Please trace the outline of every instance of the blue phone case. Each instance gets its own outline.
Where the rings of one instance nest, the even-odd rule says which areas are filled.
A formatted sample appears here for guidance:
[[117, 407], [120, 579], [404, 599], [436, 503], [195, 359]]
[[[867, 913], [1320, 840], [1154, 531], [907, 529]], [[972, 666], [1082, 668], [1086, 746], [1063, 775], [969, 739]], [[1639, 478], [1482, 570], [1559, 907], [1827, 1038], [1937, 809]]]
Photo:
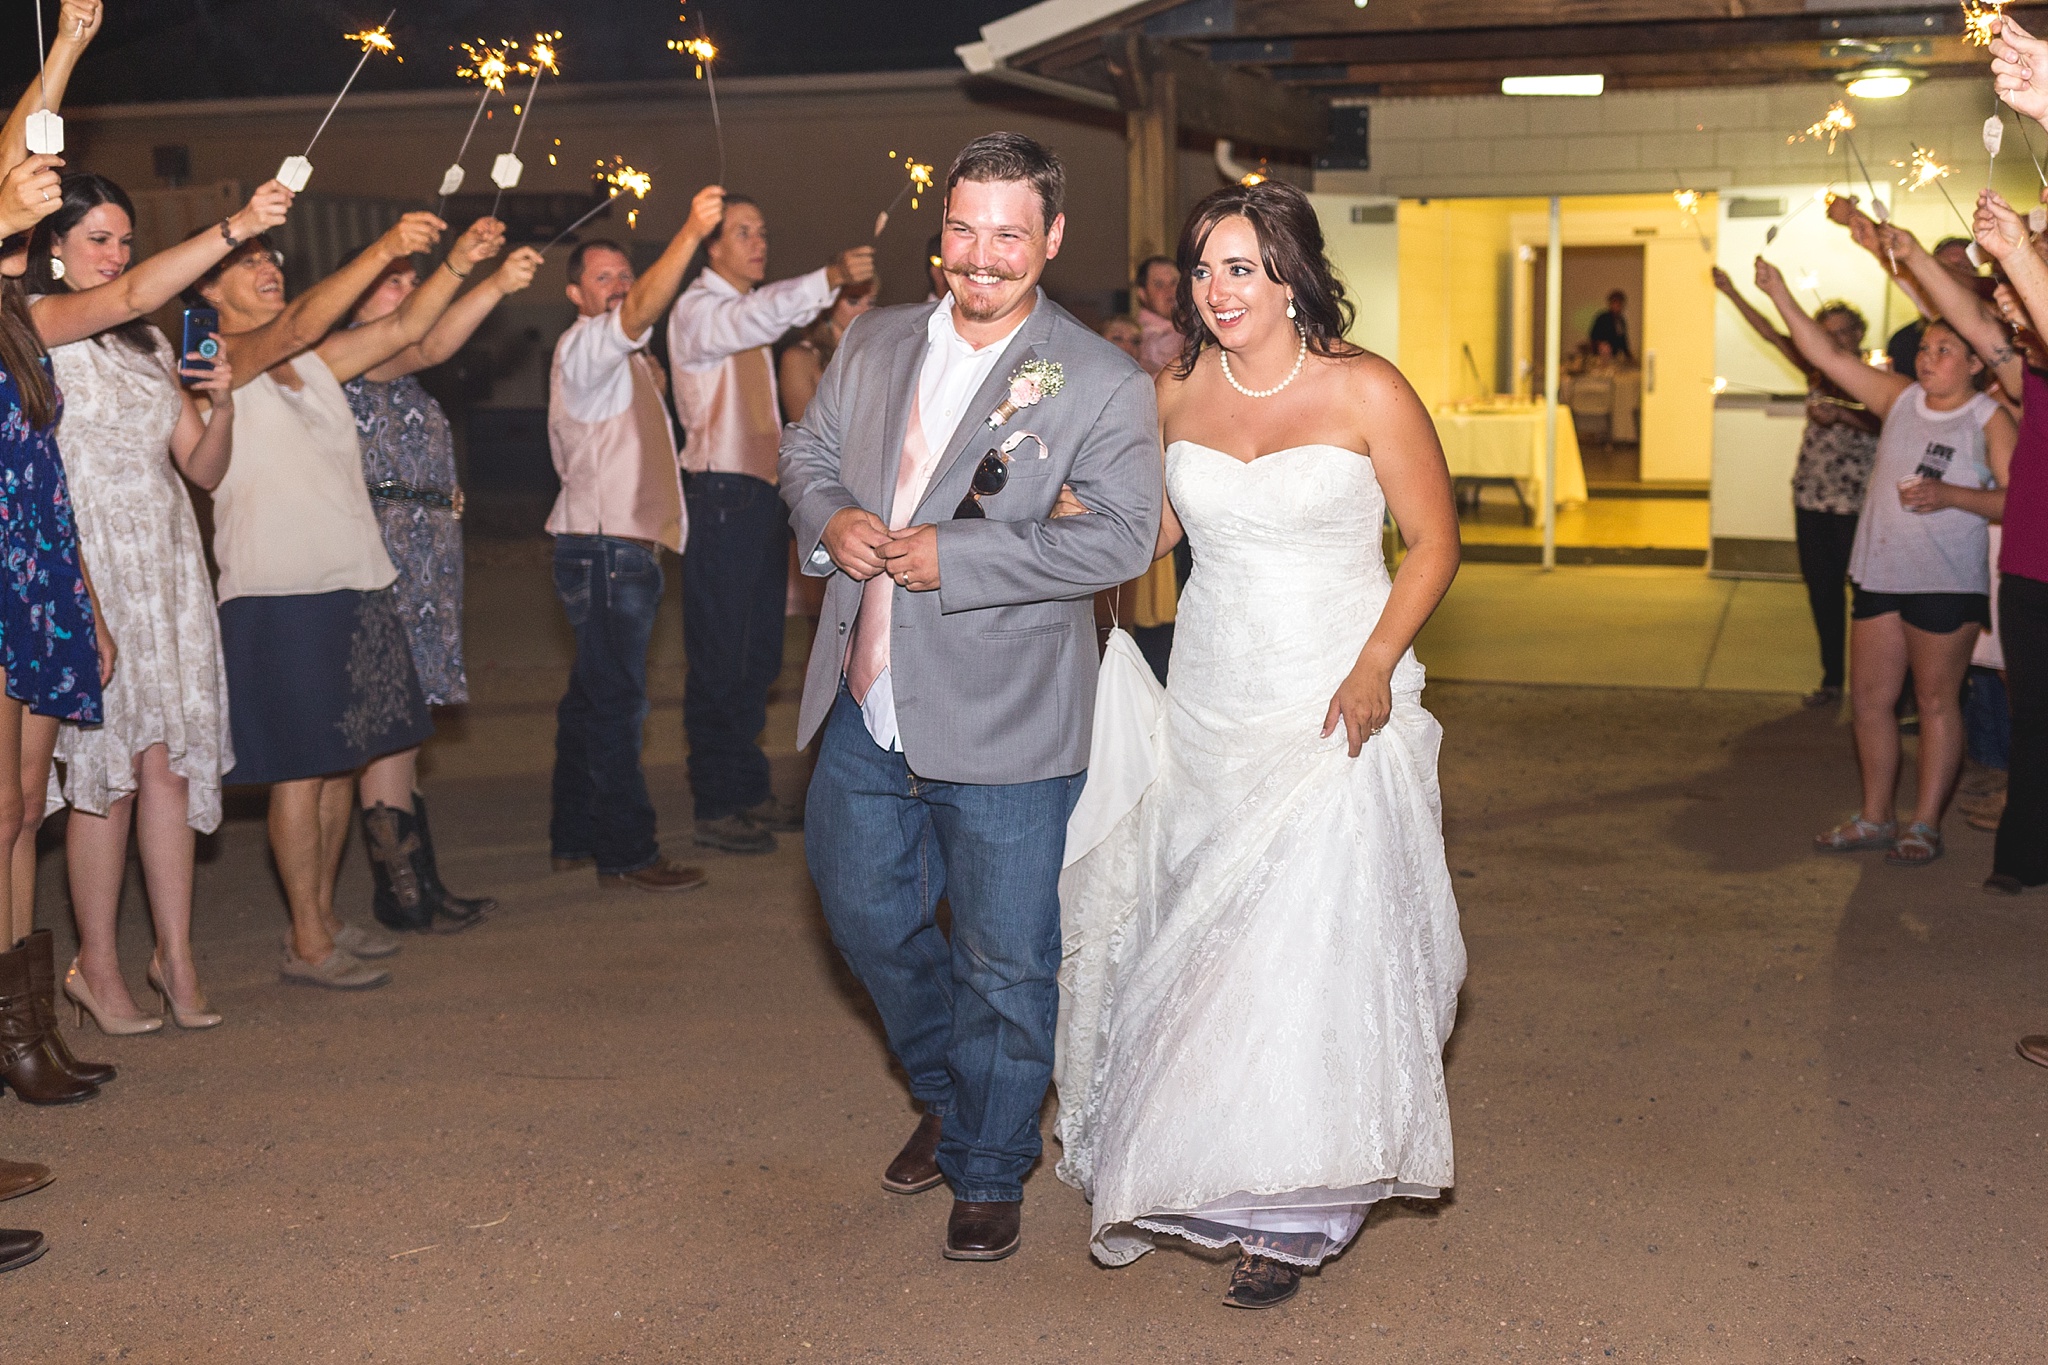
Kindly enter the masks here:
[[[180, 369], [211, 370], [213, 358], [218, 354], [219, 344], [215, 337], [219, 327], [218, 311], [209, 307], [185, 309], [183, 313], [182, 340], [180, 351]], [[204, 359], [196, 361], [184, 360], [195, 352]]]

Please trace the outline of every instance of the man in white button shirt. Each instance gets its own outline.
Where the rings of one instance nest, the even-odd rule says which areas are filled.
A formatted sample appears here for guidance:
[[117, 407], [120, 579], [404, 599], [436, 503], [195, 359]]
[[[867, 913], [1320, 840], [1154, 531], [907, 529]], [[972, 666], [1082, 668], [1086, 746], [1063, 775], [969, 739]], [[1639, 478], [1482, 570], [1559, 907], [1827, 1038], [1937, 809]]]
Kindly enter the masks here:
[[689, 219], [645, 276], [636, 278], [630, 260], [616, 242], [582, 242], [570, 256], [568, 294], [580, 317], [556, 343], [551, 380], [548, 435], [562, 490], [545, 528], [555, 536], [554, 579], [577, 644], [568, 690], [558, 708], [550, 838], [556, 871], [595, 864], [600, 885], [678, 892], [703, 884], [704, 873], [662, 857], [639, 754], [646, 711], [646, 655], [663, 586], [661, 552], [683, 550], [686, 530], [673, 433], [662, 401], [660, 368], [645, 354], [652, 330], [675, 296], [691, 258], [722, 212], [722, 191], [713, 186], [696, 195]]
[[[1092, 594], [1136, 576], [1152, 558], [1163, 495], [1154, 388], [1134, 361], [1073, 319], [1037, 287], [1064, 234], [1062, 166], [1049, 150], [1020, 134], [996, 133], [970, 143], [949, 171], [941, 252], [950, 288], [939, 302], [870, 311], [849, 328], [802, 420], [784, 432], [781, 471], [804, 572], [828, 579], [799, 722], [799, 743], [823, 732], [806, 815], [805, 852], [835, 944], [871, 995], [924, 1118], [883, 1176], [884, 1187], [905, 1195], [950, 1182], [955, 1198], [941, 1253], [954, 1260], [997, 1261], [1018, 1247], [1022, 1182], [1040, 1152], [1038, 1116], [1051, 1076], [1061, 942], [1057, 888], [1067, 821], [1086, 775], [1097, 663]], [[1090, 515], [1051, 519], [1061, 484], [1071, 484]], [[942, 895], [952, 907], [950, 940], [933, 919]]]
[[697, 844], [739, 854], [773, 851], [774, 832], [801, 829], [801, 806], [773, 796], [768, 761], [757, 740], [766, 723], [766, 696], [781, 671], [790, 530], [776, 487], [781, 418], [770, 343], [831, 307], [840, 287], [873, 279], [873, 249], [867, 245], [846, 250], [820, 270], [765, 286], [769, 232], [758, 204], [742, 195], [729, 195], [724, 218], [700, 249], [704, 268], [676, 302], [668, 323], [672, 392], [687, 442], [682, 456], [691, 536], [683, 557], [684, 642], [687, 660], [684, 712]]

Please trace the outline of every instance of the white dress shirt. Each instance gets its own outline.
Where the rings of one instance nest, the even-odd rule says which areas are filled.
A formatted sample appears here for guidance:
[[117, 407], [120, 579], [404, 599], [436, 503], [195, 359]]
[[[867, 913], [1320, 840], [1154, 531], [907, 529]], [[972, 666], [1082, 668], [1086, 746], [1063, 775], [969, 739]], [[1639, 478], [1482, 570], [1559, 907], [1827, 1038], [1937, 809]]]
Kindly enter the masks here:
[[[1028, 311], [1005, 335], [977, 348], [960, 336], [953, 322], [953, 301], [950, 293], [933, 312], [927, 326], [927, 343], [918, 383], [918, 412], [925, 443], [938, 459], [952, 445], [962, 419], [985, 420], [987, 413], [965, 414], [963, 408], [973, 399], [1016, 332], [1029, 317]], [[893, 697], [891, 670], [885, 667], [861, 703], [864, 723], [877, 745], [892, 752], [903, 751]]]
[[627, 337], [623, 330], [620, 307], [615, 306], [603, 314], [580, 317], [558, 340], [555, 357], [561, 383], [561, 396], [570, 416], [583, 423], [599, 423], [626, 411], [632, 404], [633, 386], [630, 356], [646, 347], [652, 336], [651, 326], [636, 339]]

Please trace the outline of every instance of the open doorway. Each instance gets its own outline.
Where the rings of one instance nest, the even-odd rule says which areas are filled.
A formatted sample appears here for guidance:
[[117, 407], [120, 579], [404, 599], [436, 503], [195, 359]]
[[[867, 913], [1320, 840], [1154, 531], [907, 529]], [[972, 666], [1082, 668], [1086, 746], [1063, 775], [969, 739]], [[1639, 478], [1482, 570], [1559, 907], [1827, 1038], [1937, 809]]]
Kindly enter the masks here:
[[[1644, 248], [1640, 245], [1567, 246], [1563, 253], [1560, 399], [1571, 415], [1589, 488], [1641, 483], [1642, 311], [1644, 292]], [[1547, 318], [1543, 259], [1539, 256], [1527, 265], [1532, 310], [1528, 343], [1533, 375], [1542, 376], [1546, 364]]]

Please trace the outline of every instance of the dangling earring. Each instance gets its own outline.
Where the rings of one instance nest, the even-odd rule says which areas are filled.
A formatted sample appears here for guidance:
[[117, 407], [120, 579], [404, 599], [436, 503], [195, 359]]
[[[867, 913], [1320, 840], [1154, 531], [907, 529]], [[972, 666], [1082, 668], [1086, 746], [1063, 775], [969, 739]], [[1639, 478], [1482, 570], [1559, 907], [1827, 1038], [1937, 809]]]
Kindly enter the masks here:
[[1290, 320], [1296, 318], [1297, 314], [1295, 303], [1290, 295], [1285, 312], [1286, 317]]
[[51, 277], [55, 280], [64, 280], [66, 273], [64, 262], [60, 259], [53, 256], [49, 259], [49, 270]]

